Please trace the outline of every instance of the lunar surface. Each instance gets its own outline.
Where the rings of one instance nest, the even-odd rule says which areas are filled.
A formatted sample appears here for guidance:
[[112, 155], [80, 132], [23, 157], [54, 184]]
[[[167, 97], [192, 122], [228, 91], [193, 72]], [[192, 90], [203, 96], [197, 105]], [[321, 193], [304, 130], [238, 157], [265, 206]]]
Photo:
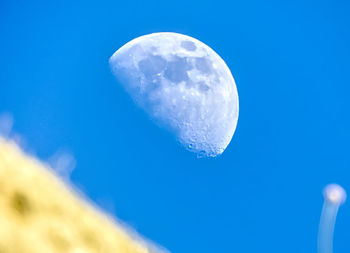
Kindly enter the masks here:
[[238, 118], [239, 107], [237, 89], [231, 72], [221, 57], [205, 44], [191, 37], [175, 33], [161, 32], [163, 33], [155, 33], [139, 37], [127, 43], [114, 53], [109, 62], [113, 73], [133, 99], [147, 114], [159, 124], [169, 130], [185, 148], [203, 157], [214, 157], [222, 153], [230, 142], [235, 131]]

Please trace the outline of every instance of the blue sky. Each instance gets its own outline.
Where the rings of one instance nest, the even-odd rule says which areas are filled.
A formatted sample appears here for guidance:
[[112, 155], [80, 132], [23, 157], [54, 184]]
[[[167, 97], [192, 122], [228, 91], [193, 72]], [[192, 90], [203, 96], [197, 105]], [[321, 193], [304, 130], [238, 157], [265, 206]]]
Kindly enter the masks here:
[[[45, 161], [61, 147], [70, 149], [78, 163], [70, 179], [104, 209], [129, 224], [142, 234], [174, 252], [268, 252], [316, 252], [317, 229], [323, 200], [321, 192], [326, 183], [340, 183], [350, 193], [350, 158], [349, 154], [350, 132], [350, 74], [350, 4], [346, 1], [311, 1], [307, 0], [285, 1], [186, 1], [11, 1], [1, 0], [0, 5], [0, 110], [11, 112], [15, 119], [14, 129], [26, 139], [29, 148]], [[240, 100], [240, 115], [236, 132], [233, 139], [223, 155], [215, 159], [198, 159], [173, 141], [172, 136], [152, 123], [143, 112], [138, 109], [111, 74], [108, 64], [109, 57], [121, 46], [130, 40], [141, 35], [161, 31], [179, 32], [197, 38], [210, 46], [226, 61], [236, 81]], [[334, 252], [349, 252], [350, 204], [341, 207], [336, 226]]]

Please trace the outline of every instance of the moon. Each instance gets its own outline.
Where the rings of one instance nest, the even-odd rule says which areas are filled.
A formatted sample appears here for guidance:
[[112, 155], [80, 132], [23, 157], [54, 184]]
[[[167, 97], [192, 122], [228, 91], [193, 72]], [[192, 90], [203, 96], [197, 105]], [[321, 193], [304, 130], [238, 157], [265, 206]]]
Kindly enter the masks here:
[[129, 42], [116, 51], [110, 58], [109, 63], [113, 73], [119, 82], [131, 96], [137, 105], [141, 108], [162, 127], [170, 131], [185, 148], [201, 157], [214, 157], [222, 154], [230, 142], [235, 131], [239, 112], [239, 106], [237, 88], [233, 77], [229, 69], [221, 57], [208, 46], [196, 39], [182, 34], [167, 32], [161, 32], [141, 36]]

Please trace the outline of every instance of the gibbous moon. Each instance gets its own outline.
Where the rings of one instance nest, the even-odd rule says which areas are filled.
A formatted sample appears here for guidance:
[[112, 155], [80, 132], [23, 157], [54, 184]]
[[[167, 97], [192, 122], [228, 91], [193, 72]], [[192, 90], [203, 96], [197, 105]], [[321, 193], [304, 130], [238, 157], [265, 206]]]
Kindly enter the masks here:
[[127, 43], [114, 53], [109, 62], [113, 73], [133, 99], [146, 113], [160, 125], [170, 131], [186, 149], [203, 157], [214, 157], [222, 153], [230, 142], [235, 131], [237, 123], [239, 108], [237, 88], [231, 72], [221, 57], [205, 44], [194, 38], [181, 34], [166, 32], [160, 32], [139, 37]]

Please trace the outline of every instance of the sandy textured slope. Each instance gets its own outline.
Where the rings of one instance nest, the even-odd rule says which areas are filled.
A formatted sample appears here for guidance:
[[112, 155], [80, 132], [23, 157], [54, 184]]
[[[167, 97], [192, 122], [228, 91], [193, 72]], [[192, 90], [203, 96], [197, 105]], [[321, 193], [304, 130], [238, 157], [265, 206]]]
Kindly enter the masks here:
[[57, 253], [61, 252], [76, 253], [110, 252], [117, 253], [135, 253], [160, 252], [148, 244], [142, 243], [123, 228], [114, 222], [91, 205], [54, 176], [44, 165], [37, 160], [24, 154], [15, 144], [0, 138], [0, 253]]

